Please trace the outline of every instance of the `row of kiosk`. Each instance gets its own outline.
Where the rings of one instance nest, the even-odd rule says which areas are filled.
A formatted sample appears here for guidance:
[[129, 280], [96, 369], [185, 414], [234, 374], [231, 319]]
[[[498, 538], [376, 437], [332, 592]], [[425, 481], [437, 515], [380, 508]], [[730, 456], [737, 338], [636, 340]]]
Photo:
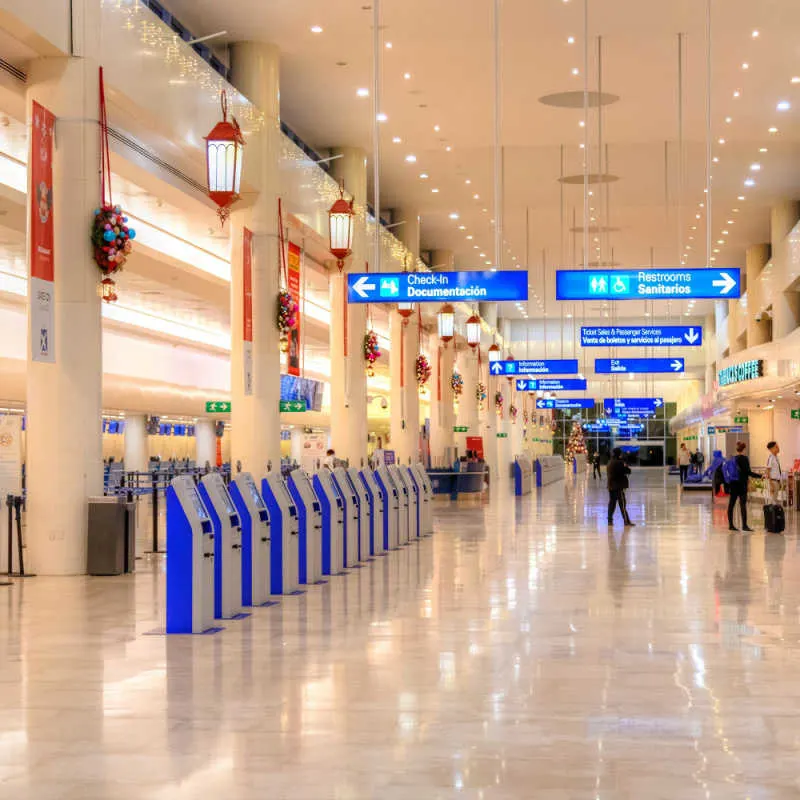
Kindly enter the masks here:
[[322, 576], [346, 574], [347, 569], [365, 563], [433, 532], [432, 515], [433, 490], [425, 469], [419, 464], [411, 466], [387, 465], [374, 470], [339, 467], [333, 470], [322, 469], [311, 475], [298, 468], [285, 479], [278, 473], [269, 473], [258, 486], [251, 473], [240, 473], [227, 486], [219, 473], [208, 473], [197, 485], [189, 475], [175, 476], [167, 490], [167, 597], [166, 630], [168, 634], [203, 633], [219, 629], [214, 620], [228, 620], [246, 616], [245, 608], [273, 604], [272, 596], [301, 593], [300, 586], [325, 582]]

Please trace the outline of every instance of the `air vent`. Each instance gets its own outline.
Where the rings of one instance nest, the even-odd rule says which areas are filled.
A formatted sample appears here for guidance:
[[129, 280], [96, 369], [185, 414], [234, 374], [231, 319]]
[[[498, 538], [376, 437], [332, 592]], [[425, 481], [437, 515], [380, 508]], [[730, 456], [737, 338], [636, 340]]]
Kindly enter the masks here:
[[13, 77], [23, 83], [27, 83], [27, 74], [20, 69], [0, 58], [0, 69]]

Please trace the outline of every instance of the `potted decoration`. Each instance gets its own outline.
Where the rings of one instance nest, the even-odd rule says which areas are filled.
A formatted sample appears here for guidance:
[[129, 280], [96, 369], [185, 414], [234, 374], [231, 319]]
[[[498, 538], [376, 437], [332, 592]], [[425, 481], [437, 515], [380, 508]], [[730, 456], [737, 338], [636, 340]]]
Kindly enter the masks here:
[[512, 403], [509, 407], [509, 417], [512, 423], [516, 424], [518, 414], [518, 410], [516, 406]]
[[495, 408], [498, 415], [502, 417], [504, 404], [504, 400], [502, 392], [497, 391], [494, 398], [495, 404]]
[[374, 376], [374, 363], [381, 355], [377, 335], [374, 330], [368, 330], [364, 337], [363, 348], [364, 356], [367, 367], [367, 374], [370, 378]]
[[456, 371], [454, 371], [451, 377], [451, 386], [455, 397], [459, 397], [463, 393], [464, 383], [462, 376]]
[[484, 405], [487, 398], [487, 392], [486, 385], [479, 381], [476, 385], [476, 399], [478, 403], [480, 411], [484, 409]]
[[299, 308], [297, 303], [290, 292], [286, 290], [281, 290], [278, 295], [277, 299], [276, 318], [276, 323], [280, 336], [281, 352], [288, 352], [289, 346], [289, 340], [290, 332], [297, 326], [297, 315]]
[[415, 367], [415, 372], [419, 390], [423, 391], [431, 376], [432, 370], [427, 358], [424, 354], [420, 353], [416, 358]]

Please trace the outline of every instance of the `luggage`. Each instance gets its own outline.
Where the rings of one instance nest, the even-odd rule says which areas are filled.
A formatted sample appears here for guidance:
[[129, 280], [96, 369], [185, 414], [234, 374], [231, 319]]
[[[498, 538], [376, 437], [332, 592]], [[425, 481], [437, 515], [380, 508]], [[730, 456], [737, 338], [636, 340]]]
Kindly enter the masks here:
[[766, 504], [764, 508], [765, 528], [768, 533], [773, 533], [778, 534], [783, 532], [785, 528], [785, 514], [782, 506], [775, 504]]

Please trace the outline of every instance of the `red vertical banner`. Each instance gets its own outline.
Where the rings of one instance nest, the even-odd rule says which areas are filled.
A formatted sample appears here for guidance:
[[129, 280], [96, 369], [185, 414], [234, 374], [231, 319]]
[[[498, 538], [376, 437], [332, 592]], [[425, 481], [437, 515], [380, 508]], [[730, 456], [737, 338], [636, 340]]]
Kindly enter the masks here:
[[[343, 354], [345, 358], [349, 355], [348, 316], [348, 307], [346, 286], [343, 286], [342, 299], [343, 306], [342, 310], [343, 326]], [[343, 282], [346, 281], [346, 275], [342, 273], [341, 278]]]
[[253, 278], [252, 259], [253, 233], [244, 226], [242, 233], [243, 239], [242, 289], [243, 293], [242, 299], [243, 307], [243, 372], [244, 396], [252, 396], [253, 392]]
[[55, 363], [54, 318], [54, 244], [53, 209], [53, 140], [55, 117], [50, 111], [34, 101], [32, 104], [29, 167], [30, 180], [29, 197], [30, 208], [29, 243], [30, 275], [29, 293], [31, 354], [32, 361]]
[[441, 346], [437, 350], [437, 401], [441, 401], [442, 397], [442, 377], [441, 373], [442, 357]]
[[295, 326], [289, 333], [289, 347], [287, 363], [287, 371], [289, 375], [300, 376], [302, 311], [301, 304], [301, 251], [299, 246], [290, 242], [288, 246], [287, 271], [287, 287], [292, 296], [300, 309], [297, 315], [297, 322]]

